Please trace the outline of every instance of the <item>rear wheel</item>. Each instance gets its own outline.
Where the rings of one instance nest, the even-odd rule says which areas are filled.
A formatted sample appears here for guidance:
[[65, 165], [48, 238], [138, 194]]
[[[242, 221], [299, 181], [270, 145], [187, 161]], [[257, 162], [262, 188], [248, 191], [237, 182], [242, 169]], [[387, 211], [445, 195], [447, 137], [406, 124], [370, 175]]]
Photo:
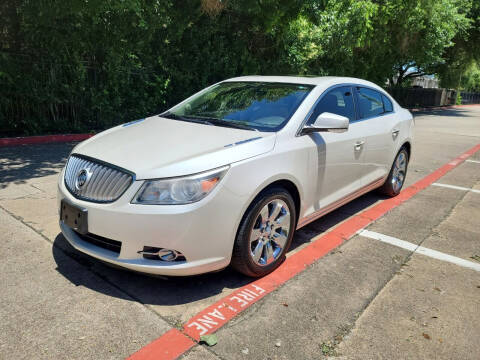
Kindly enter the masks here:
[[282, 188], [272, 188], [265, 191], [258, 196], [249, 208], [243, 218], [238, 231], [234, 246], [231, 265], [238, 271], [248, 276], [255, 277], [263, 276], [271, 272], [275, 269], [284, 261], [286, 252], [290, 246], [295, 228], [296, 218], [296, 211], [293, 199], [289, 192]]
[[398, 153], [395, 159], [388, 177], [386, 181], [383, 186], [379, 188], [379, 191], [384, 194], [393, 197], [399, 194], [403, 186], [405, 178], [407, 173], [408, 163], [409, 159], [407, 150], [403, 147]]

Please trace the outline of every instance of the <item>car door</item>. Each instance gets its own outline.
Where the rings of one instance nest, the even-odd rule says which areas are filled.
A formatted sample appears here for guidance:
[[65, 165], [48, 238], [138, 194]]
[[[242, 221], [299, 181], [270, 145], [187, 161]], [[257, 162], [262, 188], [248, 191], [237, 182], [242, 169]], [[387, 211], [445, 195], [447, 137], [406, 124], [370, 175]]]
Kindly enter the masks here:
[[368, 185], [386, 177], [389, 172], [399, 136], [400, 126], [398, 119], [394, 112], [392, 103], [385, 94], [373, 89], [364, 87], [356, 87], [355, 91], [357, 100], [359, 121], [368, 125], [368, 132], [366, 132], [366, 138], [364, 148], [365, 173], [363, 176], [363, 184]]
[[348, 131], [342, 133], [324, 132], [312, 134], [312, 138], [317, 144], [318, 151], [317, 194], [317, 208], [326, 208], [353, 193], [362, 186], [361, 179], [363, 172], [365, 134], [364, 125], [356, 121], [356, 117], [353, 88], [349, 86], [338, 86], [323, 94], [306, 124], [312, 124], [321, 113], [328, 112], [348, 117], [350, 122]]

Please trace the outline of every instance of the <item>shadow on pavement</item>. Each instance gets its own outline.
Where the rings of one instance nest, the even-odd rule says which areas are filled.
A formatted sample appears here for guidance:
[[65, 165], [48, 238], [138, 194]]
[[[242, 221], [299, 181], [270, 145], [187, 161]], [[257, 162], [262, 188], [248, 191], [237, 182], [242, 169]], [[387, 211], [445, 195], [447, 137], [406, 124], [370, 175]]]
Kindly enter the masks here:
[[32, 145], [8, 147], [0, 148], [0, 189], [5, 188], [11, 183], [18, 184], [24, 183], [29, 179], [42, 177], [57, 174], [64, 165], [68, 154], [76, 143], [57, 143], [59, 144]]
[[[57, 264], [57, 271], [74, 284], [86, 287], [109, 296], [119, 296], [124, 299], [138, 301], [143, 304], [158, 305], [175, 305], [186, 304], [214, 296], [227, 289], [237, 289], [255, 280], [242, 275], [229, 268], [213, 273], [187, 277], [157, 277], [113, 267], [80, 252], [73, 248], [60, 233], [54, 241], [53, 256]], [[355, 214], [384, 198], [373, 192], [361, 197], [297, 231], [291, 247], [290, 252], [309, 242], [314, 238]], [[113, 293], [107, 286], [103, 287], [101, 282], [92, 280], [90, 270], [122, 291]], [[72, 266], [72, 257], [84, 266], [83, 270], [79, 274], [78, 267]]]
[[345, 220], [371, 206], [379, 201], [383, 200], [387, 197], [377, 194], [374, 190], [348, 203], [334, 211], [307, 225], [298, 230], [295, 235], [291, 246], [290, 251], [294, 250], [303, 245], [312, 241], [316, 237], [328, 231]]
[[414, 117], [423, 116], [427, 116], [429, 116], [427, 115], [439, 117], [437, 116], [450, 117], [475, 117], [475, 114], [473, 114], [467, 110], [459, 108], [455, 108], [457, 109], [441, 109], [435, 110], [421, 111], [415, 112], [413, 113]]
[[[60, 233], [56, 238], [52, 250], [54, 258], [57, 264], [57, 271], [70, 281], [77, 286], [83, 286], [109, 296], [119, 296], [127, 300], [135, 300], [144, 304], [159, 305], [173, 305], [186, 304], [219, 294], [225, 289], [235, 289], [247, 284], [253, 280], [228, 268], [219, 272], [187, 277], [162, 277], [139, 273], [113, 267], [80, 252], [73, 248]], [[90, 281], [91, 274], [90, 270], [122, 291], [114, 294], [106, 292], [100, 281]], [[71, 259], [64, 257], [65, 252], [85, 267], [82, 275], [77, 268], [71, 266]]]

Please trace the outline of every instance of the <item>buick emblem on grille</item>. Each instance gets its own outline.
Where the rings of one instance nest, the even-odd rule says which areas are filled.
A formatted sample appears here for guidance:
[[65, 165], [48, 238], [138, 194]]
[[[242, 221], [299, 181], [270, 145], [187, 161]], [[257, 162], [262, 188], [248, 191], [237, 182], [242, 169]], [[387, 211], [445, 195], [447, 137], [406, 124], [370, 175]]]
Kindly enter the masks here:
[[85, 168], [87, 169], [81, 169], [77, 174], [77, 176], [75, 182], [75, 186], [77, 190], [80, 190], [87, 184], [91, 177], [92, 173], [90, 170], [91, 169]]

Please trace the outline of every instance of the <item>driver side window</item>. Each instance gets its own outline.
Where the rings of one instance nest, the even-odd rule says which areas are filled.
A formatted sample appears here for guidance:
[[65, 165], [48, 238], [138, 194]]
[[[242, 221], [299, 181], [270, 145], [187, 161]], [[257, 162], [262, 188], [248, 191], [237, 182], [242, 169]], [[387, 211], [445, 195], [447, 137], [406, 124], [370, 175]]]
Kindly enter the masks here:
[[347, 117], [351, 122], [355, 120], [355, 111], [353, 99], [353, 95], [352, 90], [350, 86], [344, 86], [342, 87], [338, 87], [330, 91], [324, 95], [317, 105], [307, 123], [307, 125], [313, 124], [319, 115], [325, 112], [327, 112]]

